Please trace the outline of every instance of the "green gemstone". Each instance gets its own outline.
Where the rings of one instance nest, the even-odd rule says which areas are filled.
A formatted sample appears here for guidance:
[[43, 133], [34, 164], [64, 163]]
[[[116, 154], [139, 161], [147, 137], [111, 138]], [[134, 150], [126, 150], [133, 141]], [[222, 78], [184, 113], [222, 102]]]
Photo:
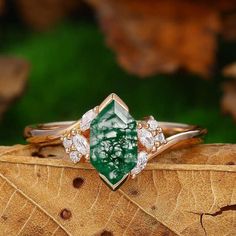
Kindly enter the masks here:
[[131, 116], [126, 109], [123, 108], [119, 103], [114, 100], [112, 100], [97, 116], [92, 122], [90, 126], [90, 159], [91, 163], [98, 171], [101, 174], [109, 181], [111, 185], [115, 185], [136, 166], [137, 160], [137, 137], [136, 122]]

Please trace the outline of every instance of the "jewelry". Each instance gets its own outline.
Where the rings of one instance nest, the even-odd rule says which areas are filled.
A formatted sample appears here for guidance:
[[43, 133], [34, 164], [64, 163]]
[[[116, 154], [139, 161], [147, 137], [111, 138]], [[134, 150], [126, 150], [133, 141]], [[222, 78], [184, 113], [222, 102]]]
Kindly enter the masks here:
[[153, 116], [147, 117], [145, 119], [136, 121], [129, 113], [128, 106], [115, 94], [111, 94], [99, 105], [85, 113], [80, 120], [76, 121], [56, 122], [41, 124], [34, 126], [29, 126], [25, 128], [25, 137], [29, 143], [40, 144], [59, 142], [63, 144], [66, 152], [74, 163], [81, 161], [86, 161], [91, 163], [95, 169], [99, 172], [99, 176], [114, 190], [118, 188], [130, 175], [133, 178], [143, 170], [149, 160], [166, 150], [178, 145], [188, 145], [201, 141], [201, 137], [207, 130], [191, 125], [167, 122], [157, 122]]

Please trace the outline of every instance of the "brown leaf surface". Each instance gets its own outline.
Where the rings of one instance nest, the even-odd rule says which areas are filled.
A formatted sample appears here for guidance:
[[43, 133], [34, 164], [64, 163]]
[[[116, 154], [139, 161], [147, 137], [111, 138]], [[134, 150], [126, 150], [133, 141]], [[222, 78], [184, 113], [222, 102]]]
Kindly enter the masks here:
[[226, 81], [223, 85], [223, 93], [224, 93], [222, 98], [221, 105], [222, 111], [227, 114], [227, 113], [232, 115], [235, 121], [236, 121], [236, 62], [225, 67], [223, 71], [224, 76], [234, 78], [231, 80]]
[[231, 64], [230, 64], [224, 67], [223, 71], [223, 75], [226, 77], [231, 77], [236, 79], [236, 62]]
[[228, 40], [236, 40], [236, 12], [234, 12], [228, 15], [223, 18], [223, 30], [222, 34], [225, 39]]
[[147, 165], [146, 169], [134, 180], [130, 179], [117, 191], [111, 191], [99, 177], [97, 173], [89, 163], [72, 164], [66, 158], [62, 146], [46, 147], [24, 146], [1, 147], [0, 164], [0, 235], [119, 235], [232, 235], [236, 234], [236, 194], [235, 190], [236, 178], [236, 145], [215, 145], [199, 145], [191, 148], [173, 151], [160, 156]]
[[162, 72], [171, 73], [181, 68], [206, 76], [208, 75], [214, 62], [216, 45], [216, 34], [220, 31], [221, 23], [218, 12], [214, 6], [205, 1], [164, 0], [160, 1], [151, 0], [145, 1], [127, 1], [123, 0], [119, 1], [111, 0], [87, 0], [94, 6], [97, 11], [101, 25], [106, 34], [108, 44], [117, 54], [119, 63], [130, 72], [142, 76], [147, 76]]
[[50, 27], [55, 25], [57, 22], [70, 13], [76, 10], [80, 6], [81, 2], [80, 0], [69, 0], [71, 1], [63, 0], [17, 0], [16, 3], [21, 14], [24, 20], [28, 25], [37, 30], [44, 30], [50, 28]]
[[234, 81], [229, 81], [224, 83], [223, 89], [224, 93], [221, 103], [222, 111], [225, 113], [231, 114], [236, 122], [236, 80]]
[[26, 85], [29, 72], [29, 64], [25, 61], [26, 60], [7, 57], [0, 57], [0, 111], [0, 116], [3, 114], [13, 101], [21, 95], [22, 95]]
[[[233, 17], [228, 17], [228, 13], [234, 11], [236, 2], [235, 0], [225, 1], [221, 0], [213, 1], [205, 1], [199, 0], [195, 1], [177, 0], [149, 0], [145, 1], [139, 0], [135, 1], [115, 0], [86, 0], [96, 9], [102, 29], [105, 33], [108, 45], [116, 52], [119, 64], [130, 72], [142, 76], [149, 76], [158, 73], [172, 73], [179, 69], [184, 69], [208, 77], [211, 73], [214, 66], [215, 58], [215, 54], [217, 47], [217, 36], [222, 30], [222, 25], [228, 28], [225, 32], [230, 37], [235, 29], [232, 29], [235, 22]], [[227, 15], [227, 20], [222, 21]], [[223, 18], [221, 14], [225, 14]]]
[[4, 11], [5, 5], [5, 0], [0, 0], [0, 14], [1, 16]]

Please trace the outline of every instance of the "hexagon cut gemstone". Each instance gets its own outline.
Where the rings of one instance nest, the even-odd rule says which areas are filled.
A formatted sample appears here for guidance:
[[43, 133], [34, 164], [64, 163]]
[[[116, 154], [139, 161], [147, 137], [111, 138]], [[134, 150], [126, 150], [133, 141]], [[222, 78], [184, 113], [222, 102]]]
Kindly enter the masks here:
[[90, 128], [90, 161], [93, 166], [97, 169], [101, 177], [105, 178], [106, 182], [114, 189], [122, 182], [131, 170], [136, 166], [137, 160], [137, 154], [138, 150], [137, 143], [137, 135], [136, 122], [124, 107], [114, 100], [107, 104], [92, 122]]

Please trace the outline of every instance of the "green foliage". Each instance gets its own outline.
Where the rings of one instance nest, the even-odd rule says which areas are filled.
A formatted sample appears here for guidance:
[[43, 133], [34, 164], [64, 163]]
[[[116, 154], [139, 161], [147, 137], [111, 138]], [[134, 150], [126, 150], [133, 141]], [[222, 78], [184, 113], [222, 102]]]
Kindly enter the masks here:
[[25, 58], [31, 63], [31, 70], [28, 87], [24, 96], [7, 112], [0, 126], [0, 144], [10, 144], [23, 142], [22, 132], [25, 125], [34, 123], [77, 119], [86, 111], [99, 103], [112, 92], [117, 93], [127, 104], [130, 108], [130, 113], [138, 119], [151, 114], [160, 120], [199, 124], [210, 131], [205, 140], [209, 142], [235, 142], [236, 138], [235, 125], [230, 117], [222, 116], [219, 104], [220, 99], [219, 78], [208, 81], [200, 79], [195, 76], [178, 74], [173, 76], [161, 75], [143, 79], [138, 78], [125, 72], [117, 65], [114, 54], [105, 46], [104, 37], [97, 27], [91, 23], [73, 23], [69, 22], [61, 25], [51, 31], [42, 33], [31, 33], [15, 28], [5, 39], [4, 53]]

